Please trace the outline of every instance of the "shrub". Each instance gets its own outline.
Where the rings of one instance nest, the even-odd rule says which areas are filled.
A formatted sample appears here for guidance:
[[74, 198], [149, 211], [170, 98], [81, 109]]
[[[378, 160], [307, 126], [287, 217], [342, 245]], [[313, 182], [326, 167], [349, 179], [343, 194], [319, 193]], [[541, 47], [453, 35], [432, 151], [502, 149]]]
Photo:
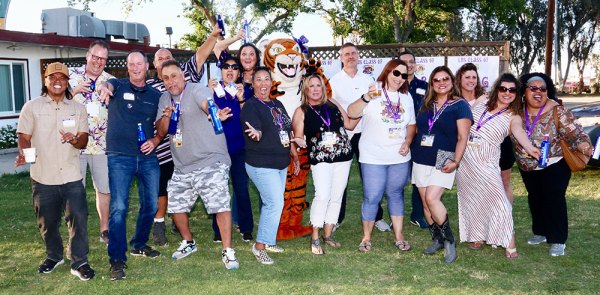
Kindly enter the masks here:
[[17, 147], [17, 135], [15, 126], [9, 124], [5, 126], [0, 128], [0, 149], [12, 148]]

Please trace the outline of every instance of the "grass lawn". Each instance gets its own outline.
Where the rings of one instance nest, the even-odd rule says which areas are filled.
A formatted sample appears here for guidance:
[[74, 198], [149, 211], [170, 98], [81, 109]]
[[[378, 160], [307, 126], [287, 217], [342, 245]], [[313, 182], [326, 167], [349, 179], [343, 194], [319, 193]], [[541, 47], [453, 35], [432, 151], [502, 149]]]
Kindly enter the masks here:
[[[413, 251], [401, 253], [393, 247], [394, 235], [375, 230], [372, 240], [374, 247], [370, 253], [359, 253], [356, 248], [361, 239], [360, 210], [362, 191], [354, 163], [349, 188], [350, 194], [346, 219], [334, 237], [343, 244], [341, 249], [324, 248], [328, 254], [321, 256], [311, 255], [308, 237], [278, 243], [286, 249], [285, 253], [272, 255], [276, 263], [271, 266], [260, 265], [251, 253], [251, 244], [242, 242], [239, 234], [234, 235], [234, 247], [242, 266], [237, 271], [227, 271], [220, 260], [220, 245], [212, 242], [211, 222], [200, 205], [192, 215], [190, 223], [200, 250], [181, 261], [174, 261], [169, 257], [179, 244], [179, 238], [169, 232], [169, 246], [157, 247], [163, 255], [155, 260], [130, 256], [128, 262], [127, 279], [111, 283], [106, 246], [99, 241], [98, 221], [92, 188], [88, 187], [87, 194], [89, 202], [90, 263], [96, 271], [96, 278], [88, 282], [82, 282], [70, 274], [68, 266], [60, 266], [52, 274], [40, 275], [36, 269], [44, 258], [44, 247], [37, 228], [31, 200], [31, 184], [27, 174], [5, 175], [0, 178], [0, 188], [3, 192], [0, 204], [0, 294], [7, 294], [288, 294], [310, 294], [321, 293], [344, 294], [463, 293], [499, 294], [514, 293], [600, 293], [600, 235], [599, 231], [600, 195], [599, 184], [600, 170], [587, 170], [573, 175], [567, 195], [570, 225], [570, 234], [565, 257], [549, 257], [547, 245], [530, 246], [525, 242], [530, 235], [530, 218], [525, 191], [517, 170], [513, 170], [513, 184], [515, 195], [514, 216], [519, 258], [513, 261], [504, 258], [504, 250], [487, 246], [480, 250], [471, 250], [464, 244], [458, 244], [458, 260], [450, 265], [444, 264], [442, 254], [427, 257], [421, 252], [430, 242], [429, 233], [405, 222], [405, 237], [413, 246]], [[454, 232], [458, 236], [456, 192], [450, 190], [443, 199], [449, 211]], [[137, 209], [137, 189], [133, 189], [128, 223], [129, 237], [132, 233]], [[256, 223], [258, 222], [257, 193], [252, 192]], [[314, 191], [309, 182], [308, 199], [311, 202]], [[406, 212], [410, 213], [410, 197], [407, 197]], [[305, 211], [305, 223], [308, 224], [308, 211]], [[406, 196], [410, 196], [410, 188], [406, 188]], [[67, 237], [64, 225], [63, 237]]]

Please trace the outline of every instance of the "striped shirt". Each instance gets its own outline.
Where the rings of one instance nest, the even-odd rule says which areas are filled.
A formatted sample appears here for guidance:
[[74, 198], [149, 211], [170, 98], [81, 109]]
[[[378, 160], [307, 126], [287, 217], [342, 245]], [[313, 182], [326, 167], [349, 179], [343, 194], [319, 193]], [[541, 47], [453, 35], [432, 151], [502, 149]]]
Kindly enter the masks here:
[[[204, 67], [199, 68], [198, 70], [195, 53], [191, 58], [180, 66], [184, 74], [185, 80], [187, 82], [199, 83], [204, 73]], [[159, 144], [156, 149], [156, 153], [160, 164], [161, 165], [165, 163], [172, 162], [172, 156], [170, 150], [169, 138], [168, 134]], [[162, 93], [168, 91], [162, 80], [157, 76], [149, 79], [145, 83]]]

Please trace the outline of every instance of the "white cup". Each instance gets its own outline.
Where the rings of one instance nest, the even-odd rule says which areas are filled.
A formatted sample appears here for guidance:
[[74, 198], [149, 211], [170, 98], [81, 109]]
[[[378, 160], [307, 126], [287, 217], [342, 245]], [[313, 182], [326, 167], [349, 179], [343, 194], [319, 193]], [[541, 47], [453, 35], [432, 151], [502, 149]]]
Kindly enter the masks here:
[[24, 155], [26, 163], [35, 163], [36, 157], [36, 148], [26, 148], [22, 150]]

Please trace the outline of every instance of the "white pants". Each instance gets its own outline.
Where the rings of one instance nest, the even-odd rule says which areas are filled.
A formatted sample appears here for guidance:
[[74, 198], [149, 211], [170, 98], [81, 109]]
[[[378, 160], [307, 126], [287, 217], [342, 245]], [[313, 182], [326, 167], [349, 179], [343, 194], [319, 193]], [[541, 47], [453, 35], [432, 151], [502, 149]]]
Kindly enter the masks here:
[[337, 223], [338, 218], [340, 211], [342, 197], [347, 184], [352, 161], [332, 163], [320, 163], [316, 165], [311, 165], [312, 176], [315, 189], [315, 196], [311, 204], [310, 217], [310, 221], [313, 227], [322, 228], [324, 224], [333, 224]]

